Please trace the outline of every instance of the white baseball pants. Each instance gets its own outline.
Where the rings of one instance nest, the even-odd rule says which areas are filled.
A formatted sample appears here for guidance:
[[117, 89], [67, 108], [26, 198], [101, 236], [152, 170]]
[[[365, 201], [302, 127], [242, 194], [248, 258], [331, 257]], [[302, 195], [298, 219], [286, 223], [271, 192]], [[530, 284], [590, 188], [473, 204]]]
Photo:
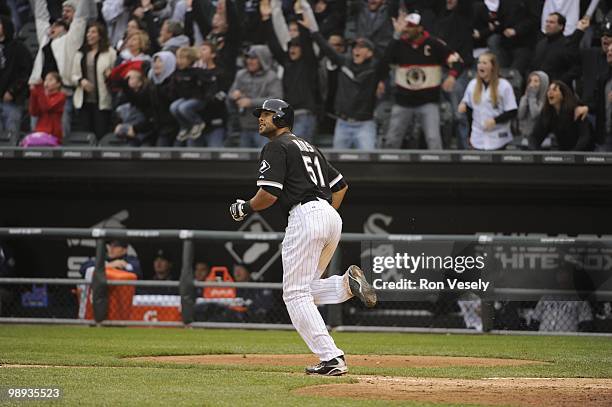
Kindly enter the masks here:
[[341, 218], [335, 209], [326, 201], [320, 200], [297, 205], [290, 211], [285, 235], [282, 245], [283, 283], [283, 298], [293, 325], [312, 352], [316, 354], [323, 362], [344, 354], [336, 345], [329, 333], [316, 305], [342, 303], [352, 297], [346, 276], [332, 276], [325, 279], [320, 279], [331, 259], [340, 239], [342, 224]]

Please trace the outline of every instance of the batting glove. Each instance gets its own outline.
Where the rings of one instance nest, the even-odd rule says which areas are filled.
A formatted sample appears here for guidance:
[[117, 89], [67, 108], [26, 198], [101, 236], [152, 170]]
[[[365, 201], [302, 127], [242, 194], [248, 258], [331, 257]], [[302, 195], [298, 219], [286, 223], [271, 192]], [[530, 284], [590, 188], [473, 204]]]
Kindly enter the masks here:
[[251, 206], [250, 208], [250, 203], [240, 199], [237, 199], [236, 202], [231, 204], [229, 209], [232, 217], [236, 221], [243, 221], [252, 211]]

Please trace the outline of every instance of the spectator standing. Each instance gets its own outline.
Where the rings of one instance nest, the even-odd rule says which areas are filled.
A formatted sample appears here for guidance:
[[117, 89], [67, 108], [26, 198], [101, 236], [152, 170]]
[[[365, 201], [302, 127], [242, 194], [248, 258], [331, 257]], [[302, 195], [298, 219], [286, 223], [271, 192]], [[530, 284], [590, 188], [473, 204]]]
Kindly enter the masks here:
[[521, 97], [518, 109], [518, 116], [519, 130], [522, 137], [526, 140], [532, 132], [539, 117], [546, 99], [546, 95], [549, 83], [549, 77], [544, 71], [536, 71], [529, 74], [527, 81], [527, 86], [524, 95]]
[[554, 13], [558, 13], [564, 16], [567, 20], [562, 32], [566, 36], [570, 36], [576, 30], [577, 24], [580, 18], [580, 0], [544, 0], [543, 10], [541, 16], [541, 32], [545, 34], [547, 33], [547, 20], [550, 15]]
[[504, 68], [508, 67], [515, 69], [523, 76], [528, 69], [532, 56], [532, 45], [537, 34], [539, 17], [537, 1], [529, 0], [498, 0], [491, 3], [497, 2], [499, 5], [496, 15], [498, 25], [494, 25], [496, 35], [491, 37], [489, 43], [492, 52], [498, 56], [500, 62], [500, 66]]
[[81, 0], [75, 3], [76, 8], [71, 22], [62, 19], [56, 21], [52, 24], [49, 23], [49, 14], [46, 0], [34, 0], [34, 10], [39, 48], [29, 80], [30, 85], [42, 82], [48, 72], [54, 71], [59, 73], [64, 92], [67, 96], [62, 120], [63, 134], [70, 133], [73, 106], [72, 97], [74, 86], [72, 82], [72, 69], [74, 59], [81, 45], [86, 32], [87, 20], [96, 18], [97, 12], [94, 0]]
[[204, 109], [208, 101], [210, 101], [216, 92], [213, 82], [205, 70], [193, 66], [198, 58], [197, 51], [192, 47], [182, 47], [177, 50], [177, 62], [176, 69], [171, 78], [170, 90], [173, 101], [170, 106], [170, 111], [178, 123], [180, 128], [177, 138], [177, 142], [183, 142], [189, 139], [187, 145], [192, 146], [192, 140], [197, 140], [201, 135], [206, 126], [203, 116], [200, 112]]
[[174, 54], [168, 51], [162, 51], [157, 53], [153, 57], [153, 64], [148, 74], [151, 84], [152, 99], [154, 110], [155, 123], [154, 130], [157, 136], [156, 145], [166, 147], [173, 146], [178, 129], [178, 124], [173, 116], [170, 112], [170, 105], [172, 101], [171, 94], [171, 77], [176, 68], [176, 58]]
[[543, 141], [550, 132], [555, 136], [559, 149], [563, 151], [590, 151], [592, 139], [590, 126], [587, 120], [579, 118], [575, 111], [579, 104], [578, 100], [572, 89], [568, 87], [565, 83], [558, 81], [554, 81], [548, 86], [547, 95], [543, 108], [529, 139], [529, 145], [530, 149], [540, 149]]
[[510, 127], [510, 122], [517, 114], [517, 104], [511, 84], [499, 76], [499, 66], [495, 55], [491, 53], [485, 53], [479, 56], [477, 68], [477, 77], [469, 83], [460, 107], [461, 111], [471, 117], [471, 128], [470, 143], [473, 148], [481, 150], [497, 150], [504, 149], [507, 144], [512, 141], [512, 133]]
[[0, 126], [0, 130], [7, 130], [15, 133], [19, 132], [21, 121], [23, 105], [28, 93], [28, 88], [27, 84], [29, 74], [32, 68], [32, 58], [24, 44], [15, 38], [14, 28], [13, 23], [9, 17], [0, 14]]
[[262, 104], [264, 100], [270, 98], [283, 98], [282, 84], [276, 73], [272, 68], [272, 56], [268, 47], [261, 45], [252, 45], [247, 53], [245, 67], [238, 72], [229, 92], [228, 108], [229, 112], [238, 112], [241, 127], [240, 142], [240, 147], [262, 147], [267, 139], [260, 136], [257, 125], [257, 121], [252, 120], [251, 109]]
[[230, 84], [234, 81], [237, 70], [236, 63], [241, 51], [244, 26], [239, 18], [236, 3], [232, 1], [223, 0], [219, 0], [212, 16], [212, 20], [210, 17], [212, 5], [209, 0], [201, 0], [193, 2], [193, 8], [192, 12], [187, 14], [186, 21], [192, 18], [197, 24], [203, 37], [216, 46], [216, 63], [224, 73]]
[[[319, 121], [319, 131], [326, 133], [333, 133], [336, 123], [335, 108], [335, 99], [338, 86], [338, 79], [340, 70], [340, 66], [336, 65], [329, 57], [323, 55], [319, 64], [319, 91], [323, 105], [322, 116]], [[328, 45], [339, 55], [346, 57], [346, 42], [343, 36], [339, 33], [332, 33], [327, 39]]]
[[295, 110], [295, 117], [292, 131], [308, 141], [312, 142], [316, 129], [316, 118], [315, 114], [318, 97], [317, 75], [318, 63], [314, 51], [311, 37], [309, 31], [303, 27], [299, 28], [299, 36], [291, 39], [288, 44], [288, 50], [284, 51], [274, 31], [271, 18], [272, 12], [269, 0], [261, 0], [260, 9], [268, 44], [273, 56], [284, 69], [282, 81], [284, 98]]
[[[161, 249], [157, 251], [152, 264], [152, 272], [153, 270], [152, 279], [154, 281], [174, 281], [175, 279], [173, 272], [173, 262], [169, 255], [163, 250]], [[140, 287], [137, 294], [162, 295], [178, 295], [178, 287], [166, 287], [162, 286], [160, 287], [154, 286], [156, 287]]]
[[[571, 86], [573, 80], [579, 77], [580, 73], [580, 58], [578, 46], [579, 40], [572, 40], [564, 36], [563, 32], [566, 24], [566, 20], [564, 16], [558, 13], [552, 13], [546, 18], [545, 35], [537, 44], [531, 69], [545, 72], [549, 77], [551, 81], [556, 80], [560, 80]], [[580, 30], [573, 34], [580, 37], [584, 30]]]
[[600, 47], [584, 50], [582, 85], [582, 96], [590, 111], [594, 116], [596, 142], [600, 149], [607, 151], [612, 151], [612, 123], [610, 123], [612, 112], [611, 107], [612, 99], [610, 93], [612, 89], [612, 54], [609, 52], [612, 45], [612, 21], [607, 19], [602, 26], [602, 35]]
[[112, 96], [107, 85], [106, 80], [115, 64], [117, 57], [116, 51], [110, 47], [105, 26], [98, 22], [94, 22], [89, 25], [83, 44], [74, 59], [74, 65], [72, 69], [73, 81], [76, 85], [74, 96], [74, 107], [79, 110], [80, 119], [84, 130], [93, 130], [99, 140], [109, 131], [112, 111]]
[[62, 84], [60, 76], [57, 72], [49, 72], [46, 76], [43, 84], [32, 85], [30, 90], [29, 111], [31, 115], [38, 118], [34, 131], [46, 133], [55, 137], [61, 145], [63, 135], [62, 126], [62, 117], [65, 104], [66, 96], [62, 91]]
[[[456, 78], [462, 73], [462, 62], [459, 54], [452, 50], [443, 42], [437, 38], [430, 35], [421, 24], [421, 15], [415, 12], [408, 14], [401, 12], [397, 18], [393, 20], [395, 34], [385, 53], [385, 63], [384, 70], [388, 70], [388, 64], [397, 65], [394, 75], [395, 89], [395, 102], [392, 108], [389, 127], [384, 145], [385, 148], [401, 148], [404, 136], [412, 121], [413, 116], [418, 115], [422, 118], [423, 128], [428, 149], [442, 150], [442, 143], [440, 133], [440, 116], [439, 107], [440, 89], [450, 93], [454, 88]], [[449, 73], [446, 79], [442, 81], [443, 68], [449, 68]]]
[[445, 5], [440, 12], [435, 24], [434, 34], [442, 40], [452, 49], [458, 52], [464, 64], [464, 70], [458, 77], [452, 92], [443, 92], [442, 96], [447, 99], [451, 106], [452, 115], [452, 131], [457, 140], [458, 149], [467, 149], [468, 125], [465, 115], [458, 113], [458, 107], [469, 81], [468, 76], [468, 70], [474, 65], [473, 48], [473, 30], [472, 26], [473, 16], [473, 4], [472, 0], [445, 0], [441, 2]]

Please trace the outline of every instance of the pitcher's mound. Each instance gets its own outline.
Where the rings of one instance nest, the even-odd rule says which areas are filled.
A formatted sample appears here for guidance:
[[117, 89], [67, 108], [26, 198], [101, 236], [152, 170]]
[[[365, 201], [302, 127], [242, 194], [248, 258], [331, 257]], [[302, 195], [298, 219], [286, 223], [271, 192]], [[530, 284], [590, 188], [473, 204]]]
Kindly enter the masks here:
[[420, 378], [369, 376], [356, 376], [359, 382], [354, 384], [329, 384], [305, 387], [295, 390], [294, 394], [310, 396], [381, 400], [398, 400], [437, 403], [448, 403], [498, 405], [528, 407], [535, 406], [551, 407], [564, 406], [578, 407], [591, 406], [610, 406], [612, 402], [612, 379], [554, 378], [495, 378], [475, 380], [439, 378]]
[[[367, 367], [419, 367], [483, 366], [513, 366], [545, 363], [536, 361], [511, 359], [464, 357], [427, 356], [377, 355], [351, 355], [346, 355], [347, 365], [352, 366]], [[310, 354], [286, 354], [282, 355], [260, 354], [223, 354], [219, 355], [192, 355], [170, 356], [144, 357], [131, 358], [133, 360], [193, 364], [220, 365], [243, 365], [266, 366], [296, 366], [301, 367], [318, 363], [317, 358]]]

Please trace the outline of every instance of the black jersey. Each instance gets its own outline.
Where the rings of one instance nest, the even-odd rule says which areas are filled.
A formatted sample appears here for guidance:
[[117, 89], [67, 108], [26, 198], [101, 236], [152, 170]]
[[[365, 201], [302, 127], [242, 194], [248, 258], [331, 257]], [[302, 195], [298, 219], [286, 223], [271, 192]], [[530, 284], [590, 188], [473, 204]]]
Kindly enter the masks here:
[[346, 184], [342, 176], [327, 160], [320, 150], [301, 138], [287, 132], [266, 144], [261, 151], [257, 185], [279, 198], [279, 202], [283, 209], [288, 212], [294, 205], [314, 200], [318, 198], [324, 199], [331, 203], [331, 193], [342, 189]]

